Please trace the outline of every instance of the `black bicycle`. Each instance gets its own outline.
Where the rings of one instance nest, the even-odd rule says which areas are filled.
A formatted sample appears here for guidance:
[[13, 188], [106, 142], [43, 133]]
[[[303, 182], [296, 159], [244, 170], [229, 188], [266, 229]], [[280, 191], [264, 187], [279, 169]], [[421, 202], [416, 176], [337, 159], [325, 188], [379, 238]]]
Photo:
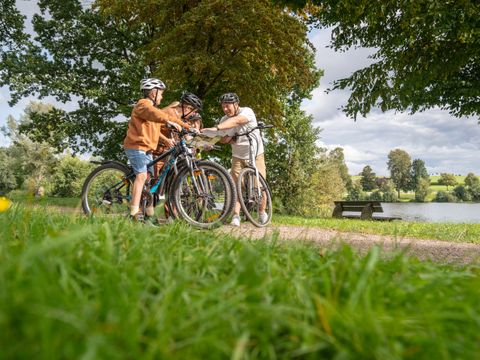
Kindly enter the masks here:
[[[237, 195], [235, 185], [229, 173], [220, 165], [211, 161], [195, 159], [192, 153], [192, 149], [187, 145], [186, 135], [195, 136], [196, 133], [183, 130], [179, 134], [180, 139], [175, 146], [154, 159], [148, 164], [149, 168], [160, 161], [166, 159], [165, 163], [158, 177], [149, 178], [143, 191], [140, 205], [143, 210], [153, 203], [154, 207], [163, 197], [170, 215], [174, 218], [179, 218], [194, 226], [201, 228], [211, 228], [223, 222], [232, 213]], [[129, 211], [131, 196], [135, 175], [132, 168], [120, 162], [111, 160], [102, 162], [86, 179], [82, 189], [82, 205], [84, 213], [90, 215], [127, 215]]]
[[272, 218], [272, 203], [271, 192], [265, 179], [258, 171], [255, 160], [256, 159], [259, 146], [257, 138], [252, 135], [253, 131], [260, 130], [273, 127], [273, 125], [266, 125], [259, 122], [257, 126], [244, 133], [236, 134], [237, 137], [243, 136], [247, 137], [250, 145], [249, 162], [250, 165], [240, 171], [237, 181], [237, 186], [238, 198], [243, 212], [248, 220], [254, 225], [258, 227], [263, 227], [269, 224]]

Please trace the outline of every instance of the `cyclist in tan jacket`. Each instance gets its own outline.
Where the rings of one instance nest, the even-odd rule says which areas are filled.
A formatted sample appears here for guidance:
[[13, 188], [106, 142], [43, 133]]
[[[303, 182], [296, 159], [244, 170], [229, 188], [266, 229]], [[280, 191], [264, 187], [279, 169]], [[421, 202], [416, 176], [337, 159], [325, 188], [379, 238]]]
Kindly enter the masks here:
[[[182, 127], [190, 130], [190, 125], [182, 121], [177, 117], [162, 110], [157, 108], [161, 101], [166, 87], [161, 80], [153, 78], [148, 78], [141, 81], [140, 88], [144, 95], [144, 98], [139, 100], [133, 109], [128, 126], [127, 134], [124, 140], [124, 146], [125, 152], [136, 175], [132, 191], [132, 196], [130, 214], [133, 220], [143, 221], [143, 212], [139, 210], [141, 196], [147, 177], [147, 171], [152, 171], [152, 168], [147, 169], [147, 165], [152, 159], [152, 152], [156, 149], [160, 134], [161, 124], [169, 124], [175, 127], [180, 131]], [[154, 210], [153, 205], [145, 209], [146, 216], [154, 216]]]

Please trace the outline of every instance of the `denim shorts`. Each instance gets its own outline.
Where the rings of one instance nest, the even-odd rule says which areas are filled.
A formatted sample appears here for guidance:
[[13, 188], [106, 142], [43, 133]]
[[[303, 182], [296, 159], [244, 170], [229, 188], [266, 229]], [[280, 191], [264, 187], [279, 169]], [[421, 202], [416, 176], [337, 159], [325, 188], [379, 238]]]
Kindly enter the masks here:
[[[151, 154], [147, 154], [144, 150], [130, 149], [125, 149], [126, 155], [135, 173], [136, 174], [143, 173], [147, 173], [147, 164], [154, 159]], [[153, 174], [153, 166], [150, 166], [148, 169], [149, 172]]]

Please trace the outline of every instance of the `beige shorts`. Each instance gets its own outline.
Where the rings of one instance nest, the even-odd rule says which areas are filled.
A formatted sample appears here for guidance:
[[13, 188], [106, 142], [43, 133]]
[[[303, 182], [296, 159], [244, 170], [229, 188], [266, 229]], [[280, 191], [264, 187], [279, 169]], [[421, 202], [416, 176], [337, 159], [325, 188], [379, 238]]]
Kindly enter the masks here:
[[[241, 170], [249, 165], [249, 161], [247, 160], [241, 159], [234, 157], [232, 159], [231, 175], [235, 183]], [[266, 168], [264, 154], [261, 154], [256, 157], [256, 166], [259, 172], [263, 177], [266, 181]]]

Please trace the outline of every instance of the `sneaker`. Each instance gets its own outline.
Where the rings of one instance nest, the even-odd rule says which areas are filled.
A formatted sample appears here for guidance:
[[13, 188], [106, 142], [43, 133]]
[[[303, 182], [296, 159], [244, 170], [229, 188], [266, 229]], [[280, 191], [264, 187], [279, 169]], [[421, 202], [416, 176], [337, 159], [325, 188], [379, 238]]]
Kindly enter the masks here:
[[259, 220], [261, 224], [265, 224], [267, 223], [269, 219], [267, 213], [263, 212], [264, 213], [259, 213]]
[[130, 220], [137, 222], [144, 222], [145, 220], [143, 212], [140, 211], [135, 214], [136, 215], [131, 215], [129, 216]]
[[239, 227], [240, 225], [240, 216], [238, 215], [234, 215], [230, 224], [232, 226]]

